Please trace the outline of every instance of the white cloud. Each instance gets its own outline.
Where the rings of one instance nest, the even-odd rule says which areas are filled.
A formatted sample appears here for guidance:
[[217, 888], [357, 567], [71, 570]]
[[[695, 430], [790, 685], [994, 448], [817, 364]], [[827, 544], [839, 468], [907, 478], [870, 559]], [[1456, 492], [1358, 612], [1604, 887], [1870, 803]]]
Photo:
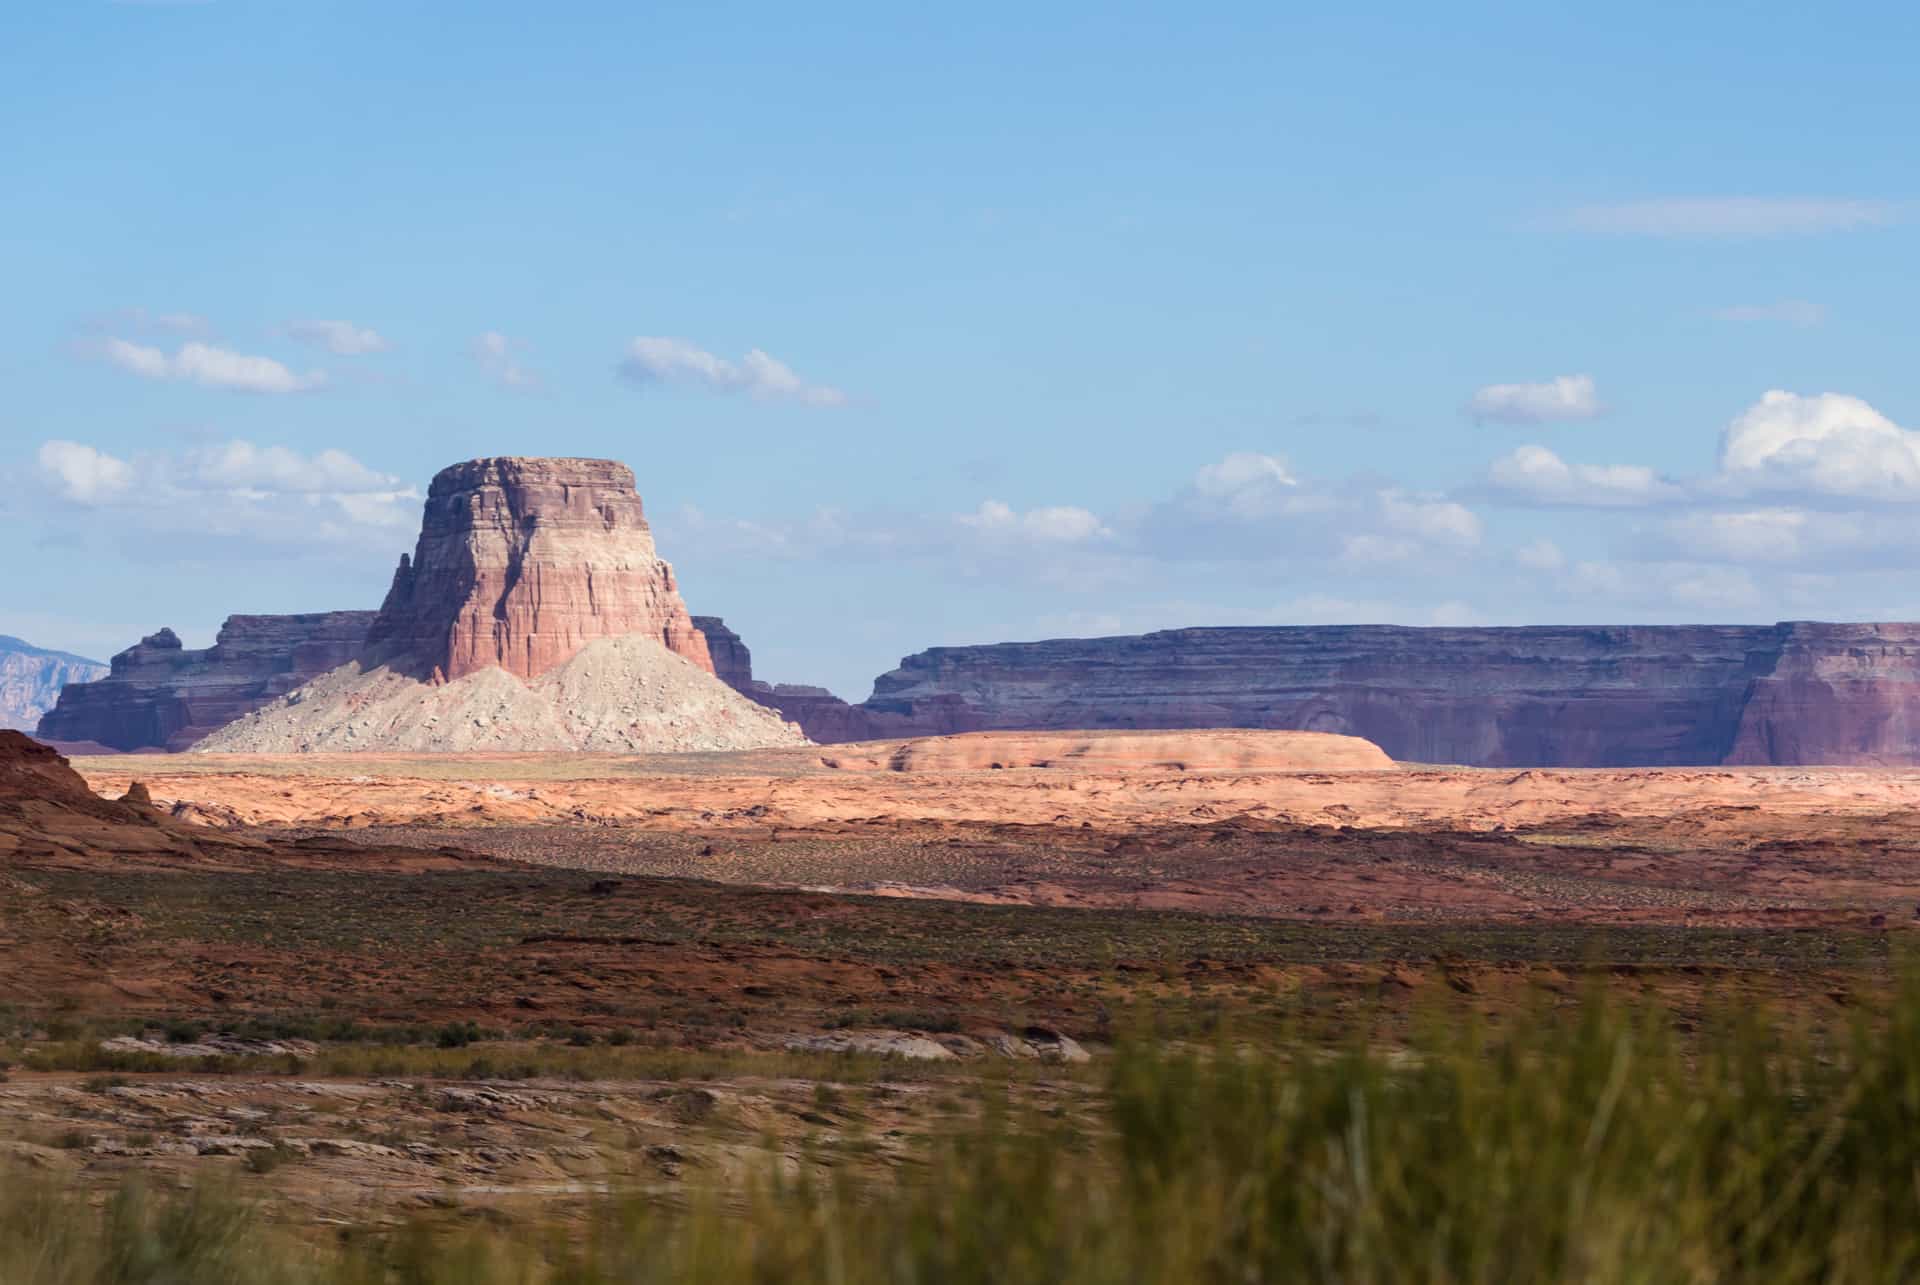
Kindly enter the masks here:
[[323, 386], [328, 378], [323, 370], [297, 374], [272, 358], [237, 353], [198, 341], [185, 342], [172, 356], [157, 348], [109, 337], [102, 342], [101, 351], [106, 360], [124, 370], [148, 379], [191, 382], [206, 387], [260, 393], [282, 394], [306, 391]]
[[91, 505], [105, 502], [127, 490], [133, 480], [133, 472], [127, 462], [86, 445], [64, 440], [50, 440], [40, 447], [37, 457], [41, 470], [56, 486], [62, 497], [76, 503]]
[[1592, 419], [1603, 412], [1594, 380], [1588, 374], [1558, 376], [1544, 381], [1487, 385], [1476, 391], [1467, 404], [1467, 413], [1477, 420], [1517, 424], [1525, 424]]
[[260, 447], [240, 439], [217, 446], [192, 450], [183, 457], [189, 466], [184, 475], [195, 484], [218, 489], [365, 495], [388, 493], [400, 487], [399, 479], [375, 472], [340, 450], [328, 448], [309, 456], [281, 446]]
[[1882, 200], [1856, 199], [1722, 197], [1716, 198], [1662, 198], [1578, 207], [1568, 215], [1567, 222], [1573, 229], [1590, 233], [1695, 239], [1748, 239], [1810, 234], [1885, 226], [1894, 223], [1902, 213], [1895, 204]]
[[842, 406], [848, 401], [847, 394], [836, 388], [808, 383], [783, 362], [756, 348], [736, 362], [718, 356], [685, 340], [668, 337], [637, 337], [630, 342], [620, 370], [625, 377], [639, 383], [675, 382], [701, 385], [718, 392], [743, 392], [759, 400], [790, 400], [816, 406]]
[[476, 337], [471, 346], [471, 353], [490, 379], [504, 387], [515, 389], [530, 389], [540, 386], [541, 380], [538, 375], [522, 366], [515, 354], [526, 349], [524, 341], [513, 339], [498, 331], [490, 330]]
[[1674, 609], [1718, 615], [1760, 612], [1767, 599], [1749, 573], [1742, 568], [1688, 561], [1641, 561], [1620, 563], [1587, 561], [1574, 565], [1567, 579], [1571, 597], [1597, 611], [1619, 610], [1621, 606], [1652, 607], [1666, 613]]
[[1481, 538], [1482, 525], [1477, 515], [1457, 502], [1384, 489], [1378, 495], [1380, 510], [1386, 526], [1393, 530], [1409, 534], [1429, 543], [1465, 548], [1477, 546]]
[[1492, 462], [1482, 489], [1504, 502], [1544, 506], [1611, 508], [1644, 506], [1679, 499], [1684, 493], [1683, 488], [1660, 477], [1654, 470], [1643, 466], [1621, 465], [1601, 466], [1569, 464], [1547, 447], [1527, 444]]
[[51, 440], [40, 447], [37, 461], [60, 499], [88, 507], [92, 524], [117, 520], [127, 531], [269, 541], [281, 547], [306, 543], [372, 545], [385, 549], [405, 539], [417, 524], [421, 492], [396, 477], [374, 471], [343, 451], [328, 449], [311, 454], [241, 441], [181, 451], [151, 451], [123, 460], [84, 444]]
[[1542, 538], [1528, 542], [1515, 550], [1513, 556], [1516, 563], [1527, 570], [1541, 572], [1556, 572], [1566, 567], [1566, 558], [1557, 545], [1550, 540]]
[[1194, 488], [1203, 495], [1233, 495], [1252, 489], [1272, 486], [1297, 487], [1298, 481], [1282, 457], [1253, 452], [1234, 452], [1215, 463], [1204, 466], [1195, 474]]
[[989, 500], [982, 503], [976, 513], [960, 516], [958, 521], [963, 525], [990, 536], [1011, 536], [1040, 543], [1077, 543], [1110, 536], [1114, 533], [1093, 513], [1083, 508], [1064, 506], [1038, 507], [1020, 513], [998, 500]]
[[1731, 422], [1722, 433], [1718, 485], [1739, 492], [1770, 491], [1885, 500], [1920, 498], [1920, 434], [1902, 428], [1860, 398], [1833, 393], [1805, 396], [1773, 389]]
[[1806, 327], [1821, 325], [1827, 318], [1828, 310], [1825, 305], [1803, 300], [1783, 300], [1771, 304], [1755, 305], [1737, 305], [1716, 310], [1711, 314], [1715, 320], [1734, 322], [1774, 322]]
[[283, 328], [290, 337], [340, 356], [354, 356], [386, 351], [390, 346], [388, 340], [372, 329], [341, 320], [293, 320]]

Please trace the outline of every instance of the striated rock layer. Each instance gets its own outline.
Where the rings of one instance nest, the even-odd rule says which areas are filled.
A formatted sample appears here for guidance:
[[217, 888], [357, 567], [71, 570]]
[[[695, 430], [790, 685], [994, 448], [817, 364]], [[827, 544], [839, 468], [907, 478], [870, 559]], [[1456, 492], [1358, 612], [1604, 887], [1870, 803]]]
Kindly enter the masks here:
[[207, 734], [358, 655], [374, 620], [373, 611], [278, 616], [236, 614], [225, 622], [212, 649], [186, 649], [172, 629], [162, 629], [114, 657], [107, 677], [67, 685], [59, 694], [57, 704], [40, 720], [37, 735], [43, 740], [66, 744], [88, 744], [116, 750], [184, 749]]
[[11, 636], [0, 635], [0, 729], [32, 731], [46, 712], [53, 707], [62, 689], [68, 684], [92, 681], [105, 675], [109, 669], [102, 663], [67, 653], [39, 648]]
[[1375, 626], [1195, 628], [1133, 636], [930, 649], [876, 680], [873, 696], [844, 715], [858, 736], [935, 734], [969, 730], [1249, 727], [1337, 732], [1372, 740], [1396, 760], [1498, 766], [1629, 766], [1743, 764], [1920, 764], [1920, 625], [1790, 623], [1768, 626], [1413, 628]]
[[372, 660], [406, 657], [450, 681], [495, 666], [526, 681], [560, 667], [596, 639], [645, 634], [709, 673], [714, 669], [704, 640], [681, 599], [671, 567], [658, 557], [631, 470], [613, 460], [506, 458], [477, 459], [449, 467], [432, 479], [415, 554], [402, 559], [368, 642]]

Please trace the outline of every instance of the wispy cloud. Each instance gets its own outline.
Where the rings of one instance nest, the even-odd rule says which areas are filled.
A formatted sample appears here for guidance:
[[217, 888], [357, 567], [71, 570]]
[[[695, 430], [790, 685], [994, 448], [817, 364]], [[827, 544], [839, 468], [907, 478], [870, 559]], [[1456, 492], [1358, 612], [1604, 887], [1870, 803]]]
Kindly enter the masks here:
[[1492, 462], [1482, 485], [1472, 491], [1506, 503], [1546, 507], [1600, 508], [1633, 508], [1665, 503], [1684, 498], [1685, 490], [1645, 466], [1571, 464], [1546, 447], [1527, 444]]
[[36, 456], [44, 499], [62, 502], [47, 509], [46, 523], [56, 525], [64, 508], [84, 511], [87, 528], [117, 528], [125, 534], [164, 533], [200, 538], [242, 537], [295, 547], [311, 543], [383, 548], [402, 542], [417, 522], [420, 492], [396, 477], [373, 470], [343, 451], [328, 448], [310, 454], [283, 447], [238, 440], [180, 451], [142, 451], [123, 458], [85, 443], [56, 439], [42, 444]]
[[278, 360], [262, 356], [243, 354], [198, 341], [187, 342], [171, 355], [161, 349], [116, 338], [106, 338], [99, 346], [100, 355], [114, 366], [147, 379], [195, 383], [204, 387], [269, 394], [296, 393], [321, 387], [328, 381], [325, 371], [315, 370], [298, 375]]
[[1558, 376], [1544, 381], [1486, 385], [1476, 391], [1465, 406], [1466, 413], [1477, 421], [1516, 424], [1533, 424], [1590, 419], [1603, 413], [1594, 379], [1588, 374]]
[[627, 355], [619, 367], [621, 375], [637, 383], [679, 383], [695, 385], [721, 392], [743, 392], [758, 400], [788, 400], [816, 406], [829, 407], [845, 405], [849, 397], [840, 389], [806, 381], [786, 364], [755, 347], [737, 362], [718, 356], [686, 340], [668, 337], [637, 337], [628, 344]]
[[1580, 206], [1565, 215], [1565, 224], [1578, 231], [1597, 234], [1696, 239], [1745, 239], [1803, 235], [1886, 226], [1898, 221], [1904, 211], [1896, 204], [1887, 200], [1853, 199], [1732, 197], [1670, 197]]
[[1732, 322], [1774, 322], [1806, 327], [1821, 325], [1827, 319], [1828, 310], [1825, 305], [1803, 300], [1782, 300], [1770, 304], [1750, 305], [1739, 305], [1717, 309], [1711, 315], [1717, 320]]
[[309, 320], [291, 320], [282, 328], [289, 337], [340, 356], [354, 356], [387, 351], [391, 346], [388, 340], [373, 329], [342, 320]]
[[161, 334], [205, 338], [213, 333], [213, 326], [205, 316], [185, 311], [156, 312], [136, 306], [117, 309], [90, 317], [83, 324], [83, 329], [94, 334], [126, 333]]
[[479, 335], [471, 344], [471, 352], [489, 378], [503, 387], [521, 390], [537, 388], [542, 383], [539, 375], [521, 365], [516, 354], [524, 351], [527, 346], [524, 341], [512, 338], [498, 331], [490, 330]]

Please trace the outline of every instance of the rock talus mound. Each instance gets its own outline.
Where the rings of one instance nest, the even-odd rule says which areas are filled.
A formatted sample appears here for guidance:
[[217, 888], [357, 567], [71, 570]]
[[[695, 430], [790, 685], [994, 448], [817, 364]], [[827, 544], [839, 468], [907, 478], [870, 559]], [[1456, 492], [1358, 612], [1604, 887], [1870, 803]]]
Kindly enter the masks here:
[[187, 649], [172, 629], [161, 629], [113, 657], [110, 672], [89, 682], [70, 682], [59, 692], [57, 704], [39, 721], [39, 738], [67, 744], [89, 743], [119, 751], [157, 749], [182, 750], [217, 728], [358, 655], [376, 614], [367, 610], [292, 615], [237, 615], [227, 618], [212, 649]]
[[612, 460], [505, 458], [473, 460], [444, 469], [431, 482], [415, 554], [403, 558], [368, 640], [371, 660], [404, 658], [452, 681], [494, 666], [527, 681], [563, 665], [596, 639], [645, 635], [709, 674], [714, 670], [705, 642], [682, 601], [671, 567], [658, 557], [631, 470]]
[[349, 664], [248, 715], [195, 745], [197, 753], [482, 752], [574, 751], [623, 753], [733, 750], [807, 744], [801, 732], [778, 715], [733, 691], [693, 662], [667, 650], [650, 634], [593, 641], [562, 666], [527, 682], [495, 666], [444, 682], [421, 679], [404, 667]]

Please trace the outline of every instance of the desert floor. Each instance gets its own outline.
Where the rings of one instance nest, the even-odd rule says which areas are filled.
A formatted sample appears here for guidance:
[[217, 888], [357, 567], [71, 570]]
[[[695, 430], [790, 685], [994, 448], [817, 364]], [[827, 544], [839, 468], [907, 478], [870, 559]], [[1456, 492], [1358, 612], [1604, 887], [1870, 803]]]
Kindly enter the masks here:
[[1682, 1028], [1757, 1005], [1783, 1005], [1812, 1027], [1844, 1022], [1888, 988], [1920, 911], [1920, 772], [1860, 769], [1474, 770], [1374, 764], [1348, 746], [1253, 732], [1136, 737], [1006, 737], [704, 756], [126, 757], [75, 761], [94, 791], [116, 797], [142, 782], [162, 815], [274, 842], [257, 855], [198, 862], [44, 847], [0, 867], [0, 1147], [34, 1170], [104, 1191], [136, 1171], [171, 1182], [229, 1173], [302, 1228], [560, 1204], [608, 1188], [677, 1194], [692, 1177], [724, 1178], [769, 1155], [788, 1168], [875, 1175], [907, 1162], [918, 1141], [1002, 1098], [1071, 1120], [1099, 1093], [1101, 1059], [1117, 1040], [1364, 1039], [1384, 1046], [1434, 1008], [1496, 1022], [1526, 1006], [1569, 1004], [1594, 986], [1653, 1001]]

